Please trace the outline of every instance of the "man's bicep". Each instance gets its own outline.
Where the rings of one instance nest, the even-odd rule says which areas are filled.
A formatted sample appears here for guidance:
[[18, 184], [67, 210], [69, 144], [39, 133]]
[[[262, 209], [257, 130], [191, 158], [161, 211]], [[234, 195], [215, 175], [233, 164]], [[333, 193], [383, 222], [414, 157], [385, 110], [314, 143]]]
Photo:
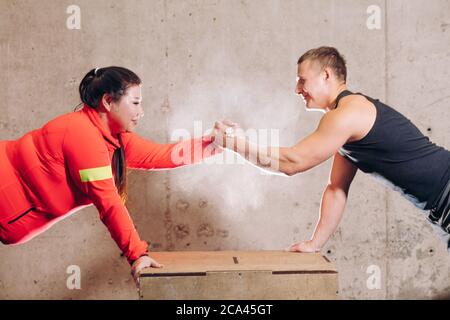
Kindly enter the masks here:
[[329, 117], [326, 114], [322, 119], [318, 127], [315, 131], [292, 147], [291, 150], [292, 157], [301, 167], [302, 171], [307, 170], [325, 161], [334, 155], [347, 141], [351, 137], [350, 129], [345, 125], [344, 121], [342, 121], [335, 116]]
[[330, 175], [329, 181], [329, 185], [334, 188], [341, 189], [347, 194], [351, 184], [357, 171], [357, 167], [353, 164], [347, 159], [337, 152], [334, 157], [333, 163]]

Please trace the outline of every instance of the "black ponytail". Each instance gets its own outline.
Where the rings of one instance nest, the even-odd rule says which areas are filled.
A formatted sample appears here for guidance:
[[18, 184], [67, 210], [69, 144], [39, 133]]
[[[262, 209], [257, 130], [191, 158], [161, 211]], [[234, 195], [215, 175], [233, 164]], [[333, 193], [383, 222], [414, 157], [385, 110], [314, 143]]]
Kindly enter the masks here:
[[114, 178], [115, 184], [118, 190], [118, 192], [121, 197], [123, 202], [125, 203], [127, 199], [127, 170], [125, 153], [123, 145], [120, 134], [118, 136], [119, 142], [121, 147], [115, 150], [112, 159], [112, 163], [114, 170]]
[[[125, 94], [127, 89], [131, 86], [141, 84], [141, 79], [135, 73], [128, 69], [120, 67], [113, 66], [104, 68], [96, 68], [89, 71], [80, 82], [79, 89], [80, 98], [82, 102], [89, 107], [95, 109], [99, 108], [104, 94], [108, 94], [113, 101], [117, 101]], [[121, 148], [115, 149], [112, 160], [112, 164], [114, 171], [114, 180], [119, 194], [124, 202], [127, 200], [127, 170], [125, 154], [121, 138], [119, 133], [118, 137]]]

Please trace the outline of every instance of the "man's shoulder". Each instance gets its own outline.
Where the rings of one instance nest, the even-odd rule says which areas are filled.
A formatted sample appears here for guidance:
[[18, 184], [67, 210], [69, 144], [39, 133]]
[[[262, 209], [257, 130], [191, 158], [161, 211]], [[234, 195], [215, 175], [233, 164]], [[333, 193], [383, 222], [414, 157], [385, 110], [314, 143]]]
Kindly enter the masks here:
[[336, 108], [329, 113], [334, 115], [337, 118], [346, 118], [354, 120], [361, 119], [361, 117], [368, 117], [370, 118], [376, 116], [376, 106], [364, 96], [359, 94], [353, 94], [342, 98], [339, 102], [338, 108]]
[[374, 125], [377, 115], [377, 109], [375, 105], [364, 96], [359, 94], [353, 94], [342, 98], [339, 103], [339, 107], [329, 112], [329, 113], [333, 115], [334, 121], [339, 121], [344, 126], [348, 126], [352, 133], [352, 138], [349, 140], [359, 140], [367, 134]]
[[342, 98], [339, 102], [339, 107], [335, 110], [340, 110], [349, 112], [353, 111], [358, 111], [360, 110], [362, 106], [368, 106], [373, 105], [364, 95], [358, 94], [352, 94]]

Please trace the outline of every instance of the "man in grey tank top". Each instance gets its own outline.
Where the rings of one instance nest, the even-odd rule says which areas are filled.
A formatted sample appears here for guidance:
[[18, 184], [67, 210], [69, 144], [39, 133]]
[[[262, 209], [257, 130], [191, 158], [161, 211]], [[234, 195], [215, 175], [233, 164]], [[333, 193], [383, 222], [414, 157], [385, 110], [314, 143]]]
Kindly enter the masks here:
[[215, 126], [215, 143], [233, 150], [258, 167], [290, 176], [306, 171], [334, 156], [333, 163], [328, 184], [323, 194], [318, 223], [311, 239], [293, 244], [288, 250], [304, 252], [319, 252], [336, 229], [343, 215], [351, 183], [358, 169], [375, 177], [400, 193], [420, 209], [428, 211], [428, 220], [438, 229], [450, 253], [450, 151], [436, 145], [420, 132], [418, 128], [397, 111], [377, 100], [361, 94], [354, 94], [347, 90], [346, 79], [347, 74], [345, 60], [334, 47], [320, 47], [308, 51], [299, 58], [296, 93], [302, 97], [307, 109], [320, 111], [324, 113], [316, 130], [292, 147], [264, 147], [251, 143], [243, 134], [238, 125], [228, 120], [218, 121]]

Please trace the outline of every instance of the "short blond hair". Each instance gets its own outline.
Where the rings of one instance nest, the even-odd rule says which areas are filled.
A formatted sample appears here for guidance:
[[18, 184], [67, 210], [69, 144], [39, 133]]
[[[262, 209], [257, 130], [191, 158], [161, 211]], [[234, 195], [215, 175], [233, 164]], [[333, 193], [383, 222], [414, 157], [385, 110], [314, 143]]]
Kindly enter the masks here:
[[337, 78], [345, 83], [347, 75], [346, 64], [344, 57], [340, 54], [336, 48], [332, 47], [323, 46], [317, 48], [311, 49], [304, 53], [298, 60], [298, 65], [307, 60], [315, 61], [319, 63], [322, 68], [329, 67], [335, 72]]

